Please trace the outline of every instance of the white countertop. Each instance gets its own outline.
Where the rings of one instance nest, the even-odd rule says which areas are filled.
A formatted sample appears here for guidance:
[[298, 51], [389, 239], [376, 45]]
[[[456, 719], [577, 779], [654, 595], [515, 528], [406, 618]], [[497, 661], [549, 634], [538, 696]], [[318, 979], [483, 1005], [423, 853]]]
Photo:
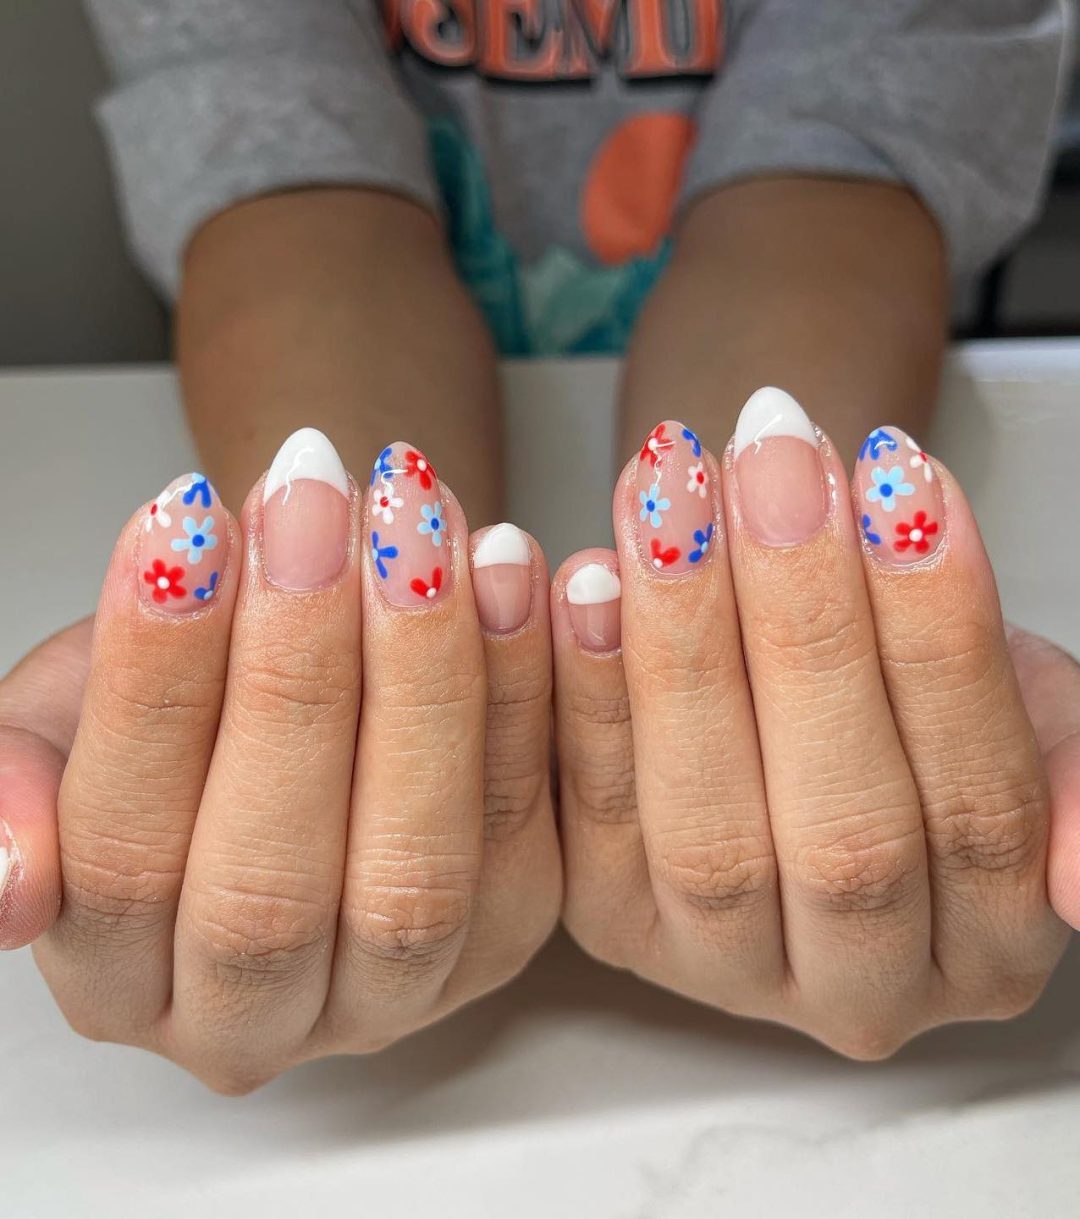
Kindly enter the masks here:
[[[4, 1219], [153, 1219], [359, 1214], [472, 1219], [687, 1219], [795, 1214], [833, 1219], [999, 1215], [1049, 1219], [1080, 1214], [1080, 950], [1076, 944], [1033, 1013], [1009, 1025], [956, 1027], [926, 1035], [885, 1065], [853, 1065], [784, 1030], [734, 1021], [592, 964], [559, 936], [514, 985], [372, 1059], [337, 1059], [300, 1068], [248, 1099], [222, 1100], [169, 1064], [134, 1050], [82, 1042], [66, 1029], [25, 951], [0, 959], [0, 1211]], [[131, 510], [193, 458], [166, 369], [0, 375], [0, 671], [47, 632], [90, 610], [115, 532]], [[1080, 343], [1049, 343], [968, 347], [954, 359], [932, 448], [959, 474], [976, 503], [1011, 617], [1080, 651], [1080, 490]], [[512, 517], [537, 534], [555, 563], [577, 546], [607, 542], [614, 364], [592, 361], [507, 366], [510, 457], [516, 472]], [[566, 468], [567, 450], [592, 454], [596, 467]], [[546, 474], [558, 461], [561, 494], [553, 498]], [[98, 510], [88, 519], [81, 508], [92, 486]]]

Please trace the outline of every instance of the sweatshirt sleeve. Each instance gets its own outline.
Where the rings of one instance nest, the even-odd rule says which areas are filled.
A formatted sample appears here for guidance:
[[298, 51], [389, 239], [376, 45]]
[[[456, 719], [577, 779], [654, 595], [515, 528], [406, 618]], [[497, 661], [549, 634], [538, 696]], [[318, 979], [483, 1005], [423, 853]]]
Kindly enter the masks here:
[[683, 202], [737, 179], [783, 173], [858, 177], [906, 183], [935, 215], [946, 238], [953, 272], [960, 277], [977, 272], [1011, 244], [1036, 215], [1049, 169], [1053, 127], [1065, 79], [1068, 18], [1063, 0], [768, 0], [750, 0], [730, 23], [726, 72], [709, 88], [700, 110], [698, 139], [684, 181]]
[[360, 185], [397, 192], [435, 210], [439, 205], [429, 166], [424, 123], [404, 95], [383, 44], [377, 5], [361, 0], [151, 0], [85, 0], [116, 85], [97, 109], [113, 164], [129, 241], [143, 269], [166, 297], [176, 296], [185, 246], [202, 222], [234, 203], [266, 193], [313, 185]]

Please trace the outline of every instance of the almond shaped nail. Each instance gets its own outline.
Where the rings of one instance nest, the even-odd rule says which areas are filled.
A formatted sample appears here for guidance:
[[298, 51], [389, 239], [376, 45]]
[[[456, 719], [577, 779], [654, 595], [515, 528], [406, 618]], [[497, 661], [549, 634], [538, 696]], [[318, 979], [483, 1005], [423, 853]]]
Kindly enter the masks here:
[[667, 575], [676, 575], [697, 569], [705, 559], [713, 542], [715, 527], [709, 472], [700, 440], [691, 429], [679, 421], [667, 420], [657, 425], [645, 440], [638, 457], [635, 510], [641, 550], [645, 560], [653, 569]]
[[199, 473], [190, 473], [172, 481], [148, 507], [144, 516], [138, 544], [139, 594], [143, 601], [154, 608], [172, 614], [190, 613], [205, 608], [215, 596], [227, 564], [230, 546], [229, 525], [219, 497], [207, 479]]
[[861, 534], [866, 548], [878, 561], [895, 566], [908, 566], [929, 557], [937, 551], [945, 537], [945, 522], [941, 489], [929, 456], [916, 441], [900, 428], [889, 425], [874, 429], [861, 446], [853, 479]]
[[611, 569], [600, 563], [588, 563], [572, 574], [566, 585], [566, 594], [571, 625], [578, 640], [586, 650], [600, 652], [613, 651], [621, 645], [621, 579]]

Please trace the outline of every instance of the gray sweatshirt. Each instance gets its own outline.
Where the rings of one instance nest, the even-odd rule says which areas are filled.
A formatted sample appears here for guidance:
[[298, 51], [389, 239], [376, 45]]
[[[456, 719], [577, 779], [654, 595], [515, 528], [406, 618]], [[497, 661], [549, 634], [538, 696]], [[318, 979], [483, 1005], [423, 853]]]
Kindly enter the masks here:
[[1047, 171], [1050, 134], [1065, 72], [1067, 0], [86, 0], [117, 82], [100, 106], [133, 249], [164, 295], [176, 294], [185, 245], [202, 222], [237, 200], [311, 184], [352, 184], [396, 192], [435, 210], [443, 218], [459, 272], [485, 313], [503, 352], [621, 351], [642, 301], [665, 264], [673, 222], [694, 197], [756, 174], [801, 173], [906, 182], [940, 222], [957, 275], [974, 273], [1006, 247], [1035, 215]]

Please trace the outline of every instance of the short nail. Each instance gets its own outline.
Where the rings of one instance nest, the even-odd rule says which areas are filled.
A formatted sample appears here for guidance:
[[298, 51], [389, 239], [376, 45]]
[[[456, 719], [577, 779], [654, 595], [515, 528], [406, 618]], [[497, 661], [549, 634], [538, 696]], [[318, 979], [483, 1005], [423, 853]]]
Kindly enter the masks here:
[[511, 523], [502, 523], [493, 527], [484, 534], [476, 546], [472, 559], [474, 595], [481, 624], [489, 631], [503, 633], [515, 631], [525, 623], [530, 611], [532, 587], [530, 547], [526, 535]]
[[734, 443], [734, 466], [742, 517], [753, 536], [765, 546], [786, 546], [806, 541], [820, 529], [827, 517], [828, 503], [818, 437], [808, 416], [790, 394], [775, 388], [763, 388], [751, 396], [738, 418]]
[[12, 853], [6, 845], [0, 842], [0, 901], [2, 899], [13, 869], [13, 857]]
[[944, 537], [943, 503], [940, 486], [928, 456], [914, 440], [898, 427], [878, 427], [869, 435], [861, 447], [855, 470], [854, 484], [862, 537], [867, 548], [878, 560], [891, 565], [906, 566], [925, 558], [937, 551]]
[[170, 613], [186, 613], [204, 608], [216, 595], [228, 561], [230, 545], [229, 526], [219, 497], [206, 478], [198, 473], [191, 473], [175, 480], [150, 504], [144, 516], [138, 544], [139, 593], [146, 604]]
[[566, 591], [570, 620], [575, 634], [582, 646], [591, 651], [604, 652], [619, 648], [621, 637], [620, 609], [621, 603], [621, 581], [613, 571], [600, 563], [589, 563], [578, 569], [567, 582]]
[[367, 500], [368, 544], [380, 591], [392, 605], [413, 607], [434, 602], [447, 594], [451, 572], [451, 540], [448, 536], [446, 509], [436, 472], [422, 452], [412, 446], [399, 441], [380, 451], [372, 471]]
[[321, 431], [306, 427], [292, 434], [279, 449], [264, 482], [262, 532], [265, 568], [268, 579], [281, 588], [300, 591], [315, 589], [332, 581], [343, 570], [349, 545], [349, 487], [347, 473], [332, 443]]
[[637, 512], [639, 537], [645, 561], [658, 571], [671, 575], [693, 570], [702, 564], [713, 542], [715, 529], [709, 471], [700, 441], [693, 431], [680, 422], [668, 420], [657, 425], [646, 439], [639, 454], [634, 508]]

